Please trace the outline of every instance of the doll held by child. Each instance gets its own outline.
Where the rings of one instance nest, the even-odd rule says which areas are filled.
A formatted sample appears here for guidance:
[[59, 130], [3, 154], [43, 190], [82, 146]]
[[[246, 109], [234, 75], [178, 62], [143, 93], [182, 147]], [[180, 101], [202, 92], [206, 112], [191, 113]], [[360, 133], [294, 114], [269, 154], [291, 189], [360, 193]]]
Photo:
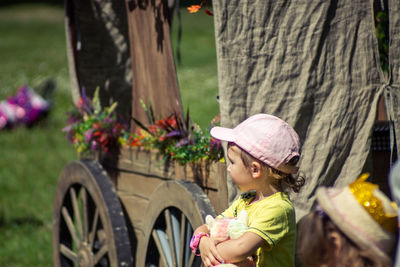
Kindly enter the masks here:
[[367, 182], [368, 174], [363, 174], [354, 182], [343, 188], [329, 188], [323, 187], [319, 188], [316, 194], [317, 204], [313, 211], [300, 220], [298, 231], [298, 255], [303, 266], [355, 267], [387, 267], [392, 266], [392, 253], [396, 243], [397, 231], [396, 210], [393, 203], [379, 190], [377, 185]]
[[232, 129], [217, 127], [211, 128], [211, 134], [214, 138], [228, 142], [228, 154], [229, 164], [227, 169], [237, 187], [244, 193], [232, 203], [230, 207], [216, 218], [226, 218], [237, 217], [244, 209], [248, 215], [248, 229], [238, 239], [231, 239], [218, 243], [212, 238], [206, 224], [197, 228], [193, 234], [191, 248], [199, 253], [205, 266], [212, 266], [227, 263], [241, 264], [245, 260], [251, 257], [255, 266], [273, 266], [285, 267], [294, 266], [294, 257], [296, 226], [294, 208], [284, 189], [293, 189], [296, 193], [304, 183], [304, 178], [299, 176], [297, 164], [300, 156], [300, 147], [298, 135], [291, 126], [282, 120], [274, 116], [266, 114], [258, 114], [250, 117]]
[[[248, 216], [246, 211], [242, 210], [237, 218], [214, 218], [210, 215], [206, 215], [206, 223], [209, 233], [210, 238], [214, 240], [215, 245], [224, 241], [231, 239], [236, 239], [243, 235], [248, 228]], [[229, 267], [227, 266], [248, 267], [254, 267], [254, 260], [250, 257], [241, 262], [234, 264], [221, 264], [218, 266], [222, 266]]]

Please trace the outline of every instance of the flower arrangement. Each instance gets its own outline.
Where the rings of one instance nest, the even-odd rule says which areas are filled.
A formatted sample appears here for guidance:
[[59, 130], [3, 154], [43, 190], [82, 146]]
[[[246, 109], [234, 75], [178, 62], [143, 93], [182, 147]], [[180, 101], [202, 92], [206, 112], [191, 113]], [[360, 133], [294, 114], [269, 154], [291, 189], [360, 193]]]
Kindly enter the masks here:
[[[192, 163], [202, 160], [218, 161], [223, 160], [223, 152], [220, 141], [211, 137], [209, 133], [205, 134], [197, 125], [188, 123], [190, 122], [189, 112], [187, 111], [186, 120], [176, 113], [170, 115], [163, 119], [155, 120], [154, 113], [150, 103], [149, 108], [141, 101], [142, 105], [145, 111], [150, 124], [146, 125], [135, 119], [133, 119], [139, 127], [133, 134], [128, 131], [128, 127], [118, 122], [116, 117], [115, 110], [117, 103], [113, 104], [109, 107], [102, 109], [100, 103], [97, 89], [92, 100], [87, 97], [84, 90], [74, 110], [70, 112], [67, 121], [67, 125], [63, 130], [66, 134], [67, 138], [80, 154], [86, 155], [99, 150], [109, 153], [117, 151], [120, 146], [135, 147], [145, 150], [155, 150], [164, 157], [165, 160], [171, 160], [176, 161], [181, 164]], [[218, 118], [211, 123], [216, 124], [220, 122]]]
[[74, 110], [70, 112], [67, 121], [67, 125], [63, 130], [66, 134], [67, 138], [80, 154], [87, 155], [93, 151], [101, 150], [107, 153], [120, 146], [122, 137], [126, 131], [127, 127], [118, 122], [114, 112], [117, 105], [116, 101], [109, 107], [102, 109], [99, 98], [99, 92], [97, 87], [92, 101], [87, 97], [84, 90], [82, 90], [82, 96], [79, 100]]
[[17, 93], [13, 96], [8, 97], [7, 99], [0, 102], [0, 130], [7, 128], [8, 129], [12, 128], [18, 125], [22, 125], [23, 124], [30, 127], [48, 114], [51, 106], [49, 102], [43, 98], [32, 89], [27, 86], [23, 86], [18, 89]]
[[[223, 159], [223, 152], [220, 141], [212, 138], [208, 132], [204, 133], [198, 125], [194, 124], [190, 124], [190, 117], [188, 111], [185, 119], [176, 113], [170, 115], [163, 119], [155, 120], [151, 104], [148, 109], [145, 104], [141, 101], [142, 105], [146, 112], [150, 125], [146, 126], [135, 118], [134, 120], [139, 127], [137, 131], [129, 137], [129, 145], [135, 147], [141, 147], [145, 149], [157, 149], [160, 154], [166, 159], [175, 161], [183, 165], [187, 163], [194, 163], [201, 160], [219, 161]], [[213, 121], [214, 124], [219, 122], [219, 119]]]

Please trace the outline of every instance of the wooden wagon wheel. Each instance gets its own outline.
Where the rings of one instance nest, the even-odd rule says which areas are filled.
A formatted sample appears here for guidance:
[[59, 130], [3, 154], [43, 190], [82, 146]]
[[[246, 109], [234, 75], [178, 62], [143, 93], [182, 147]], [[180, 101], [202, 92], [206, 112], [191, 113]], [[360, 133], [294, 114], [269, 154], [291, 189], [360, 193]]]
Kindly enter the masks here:
[[145, 232], [145, 238], [143, 244], [139, 246], [137, 261], [137, 266], [142, 267], [161, 266], [166, 267], [201, 266], [201, 261], [200, 257], [196, 257], [191, 252], [189, 245], [190, 239], [195, 228], [204, 223], [204, 219], [207, 214], [215, 216], [215, 211], [207, 197], [200, 187], [193, 183], [181, 181], [169, 181], [159, 185], [150, 197], [149, 208], [143, 222], [147, 224]]
[[66, 166], [61, 175], [57, 187], [53, 215], [53, 252], [54, 266], [132, 266], [133, 262], [130, 242], [123, 212], [118, 198], [106, 173], [98, 162], [87, 160], [73, 161]]

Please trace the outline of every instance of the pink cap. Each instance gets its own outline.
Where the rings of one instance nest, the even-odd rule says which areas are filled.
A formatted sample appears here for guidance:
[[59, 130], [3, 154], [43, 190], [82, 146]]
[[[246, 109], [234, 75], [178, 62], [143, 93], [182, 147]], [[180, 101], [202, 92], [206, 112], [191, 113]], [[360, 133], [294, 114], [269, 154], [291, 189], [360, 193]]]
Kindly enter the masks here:
[[293, 128], [284, 121], [277, 117], [267, 114], [256, 114], [245, 120], [232, 129], [221, 127], [215, 127], [211, 129], [210, 133], [213, 137], [223, 141], [233, 142], [234, 143], [249, 154], [272, 167], [285, 173], [298, 173], [298, 167], [286, 164], [295, 156], [300, 156], [300, 150], [299, 137]]

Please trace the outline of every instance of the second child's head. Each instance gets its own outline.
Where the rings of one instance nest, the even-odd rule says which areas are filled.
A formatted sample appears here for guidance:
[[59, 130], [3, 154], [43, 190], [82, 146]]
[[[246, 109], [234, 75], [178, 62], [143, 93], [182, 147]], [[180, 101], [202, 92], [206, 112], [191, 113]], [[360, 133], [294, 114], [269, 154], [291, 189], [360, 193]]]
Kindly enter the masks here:
[[300, 148], [299, 137], [293, 128], [284, 121], [277, 117], [267, 114], [256, 114], [245, 120], [232, 129], [221, 127], [215, 127], [211, 129], [211, 135], [220, 140], [228, 142], [228, 157], [232, 164], [230, 165], [228, 169], [234, 181], [242, 191], [250, 189], [252, 178], [260, 176], [266, 177], [279, 189], [290, 187], [297, 193], [304, 182], [304, 178], [298, 176], [298, 163], [300, 155]]
[[345, 188], [321, 187], [316, 192], [317, 204], [311, 212], [300, 220], [298, 230], [298, 246], [297, 250], [302, 266], [321, 267], [357, 266], [362, 267], [387, 267], [391, 266], [393, 250], [396, 242], [397, 228], [396, 210], [391, 202], [376, 185], [365, 181], [369, 175], [364, 175]]

